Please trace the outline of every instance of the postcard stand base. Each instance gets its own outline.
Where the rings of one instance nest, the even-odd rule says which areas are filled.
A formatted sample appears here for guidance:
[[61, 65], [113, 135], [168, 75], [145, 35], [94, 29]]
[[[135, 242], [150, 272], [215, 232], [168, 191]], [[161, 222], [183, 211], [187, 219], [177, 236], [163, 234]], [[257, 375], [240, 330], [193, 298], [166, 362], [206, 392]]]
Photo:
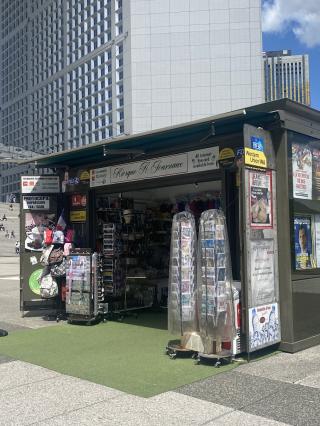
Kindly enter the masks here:
[[169, 341], [166, 347], [166, 354], [172, 359], [176, 359], [177, 357], [182, 358], [194, 358], [197, 356], [197, 352], [193, 351], [193, 350], [182, 347], [181, 344], [180, 340], [173, 340]]

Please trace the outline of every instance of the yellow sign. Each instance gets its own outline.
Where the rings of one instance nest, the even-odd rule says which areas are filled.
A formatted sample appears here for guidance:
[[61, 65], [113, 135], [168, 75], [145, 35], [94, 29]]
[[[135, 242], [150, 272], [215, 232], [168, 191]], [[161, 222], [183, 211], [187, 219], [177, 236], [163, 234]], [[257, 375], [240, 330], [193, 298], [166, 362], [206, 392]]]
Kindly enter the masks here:
[[81, 181], [85, 181], [90, 180], [90, 175], [89, 171], [85, 170], [81, 172], [79, 177]]
[[233, 158], [235, 157], [234, 151], [230, 148], [223, 148], [219, 153], [219, 160], [223, 160]]
[[86, 220], [86, 210], [73, 210], [75, 211], [70, 211], [70, 222], [85, 222]]
[[245, 164], [249, 166], [254, 167], [266, 168], [267, 166], [267, 161], [264, 152], [263, 152], [245, 147]]

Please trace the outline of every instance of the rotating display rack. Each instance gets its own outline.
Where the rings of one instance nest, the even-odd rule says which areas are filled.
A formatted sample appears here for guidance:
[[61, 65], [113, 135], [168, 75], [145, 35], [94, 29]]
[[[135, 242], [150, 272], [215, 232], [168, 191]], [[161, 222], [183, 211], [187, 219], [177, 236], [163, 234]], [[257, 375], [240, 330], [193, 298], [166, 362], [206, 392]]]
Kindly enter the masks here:
[[194, 216], [188, 212], [181, 212], [174, 216], [172, 226], [171, 243], [169, 281], [168, 298], [168, 328], [170, 333], [183, 336], [185, 332], [192, 332], [197, 329], [196, 312], [196, 233]]
[[221, 349], [221, 342], [231, 342], [235, 336], [233, 295], [231, 281], [232, 276], [230, 256], [226, 222], [224, 214], [221, 210], [212, 209], [202, 213], [199, 226], [198, 263], [198, 292], [199, 296], [198, 305], [198, 312], [200, 332], [203, 341], [205, 354], [226, 354], [228, 351]]

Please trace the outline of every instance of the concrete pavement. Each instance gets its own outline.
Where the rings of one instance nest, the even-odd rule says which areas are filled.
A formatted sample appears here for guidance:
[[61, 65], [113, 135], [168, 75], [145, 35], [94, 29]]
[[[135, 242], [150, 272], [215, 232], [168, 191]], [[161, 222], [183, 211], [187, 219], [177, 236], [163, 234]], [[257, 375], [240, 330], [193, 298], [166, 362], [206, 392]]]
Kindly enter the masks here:
[[[217, 375], [147, 399], [131, 395], [80, 379], [64, 375], [35, 365], [1, 356], [1, 339], [7, 338], [3, 336], [0, 340], [0, 425], [169, 425], [279, 425], [283, 424], [300, 425], [320, 425], [320, 346], [312, 348], [293, 355], [282, 353], [265, 359], [240, 366], [235, 370]], [[0, 328], [6, 326], [9, 331], [24, 327], [35, 328], [50, 325], [39, 317], [29, 317], [21, 318], [19, 311], [19, 284], [16, 278], [18, 274], [18, 263], [16, 257], [4, 260], [0, 258]], [[13, 276], [13, 280], [2, 278]]]

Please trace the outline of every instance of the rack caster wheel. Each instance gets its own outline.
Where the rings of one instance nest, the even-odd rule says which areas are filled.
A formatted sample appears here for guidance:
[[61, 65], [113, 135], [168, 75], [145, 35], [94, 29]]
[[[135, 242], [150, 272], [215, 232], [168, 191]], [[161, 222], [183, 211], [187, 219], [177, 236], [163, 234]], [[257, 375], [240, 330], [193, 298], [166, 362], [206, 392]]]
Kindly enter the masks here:
[[221, 362], [219, 361], [217, 361], [214, 365], [215, 368], [219, 368], [221, 366]]
[[176, 353], [169, 353], [169, 355], [170, 359], [175, 360], [177, 355]]

